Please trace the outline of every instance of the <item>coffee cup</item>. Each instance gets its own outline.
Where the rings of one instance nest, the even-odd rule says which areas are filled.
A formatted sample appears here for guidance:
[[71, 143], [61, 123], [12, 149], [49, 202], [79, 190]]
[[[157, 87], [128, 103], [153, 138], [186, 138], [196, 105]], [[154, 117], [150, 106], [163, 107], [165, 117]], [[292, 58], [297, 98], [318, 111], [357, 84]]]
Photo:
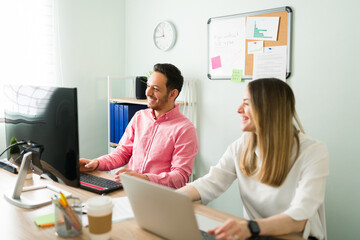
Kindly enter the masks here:
[[99, 197], [94, 197], [88, 200], [86, 204], [86, 208], [88, 217], [89, 227], [90, 238], [93, 240], [105, 240], [110, 239], [112, 224], [112, 211], [113, 207], [112, 198], [107, 196], [97, 196]]

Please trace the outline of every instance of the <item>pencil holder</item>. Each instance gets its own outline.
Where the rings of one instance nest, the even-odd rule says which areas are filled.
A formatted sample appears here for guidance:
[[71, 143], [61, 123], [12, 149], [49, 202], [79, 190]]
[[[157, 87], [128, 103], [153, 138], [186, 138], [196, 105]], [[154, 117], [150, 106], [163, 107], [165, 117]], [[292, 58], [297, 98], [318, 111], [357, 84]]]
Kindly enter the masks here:
[[55, 234], [60, 237], [67, 238], [76, 236], [82, 233], [82, 199], [75, 197], [67, 197], [68, 206], [63, 206], [60, 199], [54, 199], [53, 202], [55, 213]]

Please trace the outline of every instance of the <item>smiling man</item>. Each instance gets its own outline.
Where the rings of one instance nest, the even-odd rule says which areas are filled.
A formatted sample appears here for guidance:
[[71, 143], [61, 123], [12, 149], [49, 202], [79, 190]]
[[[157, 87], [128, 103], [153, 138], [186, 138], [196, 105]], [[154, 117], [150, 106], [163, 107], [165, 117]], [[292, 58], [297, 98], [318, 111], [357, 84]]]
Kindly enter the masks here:
[[153, 73], [149, 79], [147, 85], [146, 94], [149, 108], [144, 110], [138, 111], [131, 120], [115, 151], [111, 153], [92, 160], [86, 159], [80, 159], [80, 171], [85, 172], [97, 169], [106, 171], [118, 168], [128, 164], [128, 166], [119, 170], [114, 180], [119, 181], [118, 174], [124, 173], [157, 183], [174, 188], [179, 188], [183, 186], [188, 182], [193, 168], [195, 157], [198, 152], [199, 147], [198, 140], [195, 128], [191, 121], [180, 112], [179, 107], [175, 102], [182, 88], [183, 80], [180, 70], [171, 64], [155, 64]]

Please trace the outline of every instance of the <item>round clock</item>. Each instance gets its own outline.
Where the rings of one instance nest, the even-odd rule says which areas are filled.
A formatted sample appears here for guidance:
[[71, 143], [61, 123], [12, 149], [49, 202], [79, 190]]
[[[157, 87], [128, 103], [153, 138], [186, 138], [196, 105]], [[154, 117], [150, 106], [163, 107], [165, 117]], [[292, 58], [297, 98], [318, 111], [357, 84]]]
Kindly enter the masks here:
[[166, 51], [172, 48], [174, 45], [176, 41], [176, 31], [175, 27], [172, 23], [165, 21], [163, 21], [158, 24], [154, 30], [153, 40], [156, 47], [162, 51]]

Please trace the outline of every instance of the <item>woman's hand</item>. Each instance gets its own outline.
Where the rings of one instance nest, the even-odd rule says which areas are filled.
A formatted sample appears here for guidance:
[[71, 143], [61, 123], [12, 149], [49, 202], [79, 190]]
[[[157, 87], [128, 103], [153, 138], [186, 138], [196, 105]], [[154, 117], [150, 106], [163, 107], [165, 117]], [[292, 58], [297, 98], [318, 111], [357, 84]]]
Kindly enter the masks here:
[[209, 234], [217, 236], [216, 237], [216, 239], [227, 240], [244, 240], [250, 237], [251, 235], [247, 225], [248, 225], [247, 221], [246, 220], [239, 222], [233, 219], [228, 219], [221, 225], [213, 229], [208, 231]]

